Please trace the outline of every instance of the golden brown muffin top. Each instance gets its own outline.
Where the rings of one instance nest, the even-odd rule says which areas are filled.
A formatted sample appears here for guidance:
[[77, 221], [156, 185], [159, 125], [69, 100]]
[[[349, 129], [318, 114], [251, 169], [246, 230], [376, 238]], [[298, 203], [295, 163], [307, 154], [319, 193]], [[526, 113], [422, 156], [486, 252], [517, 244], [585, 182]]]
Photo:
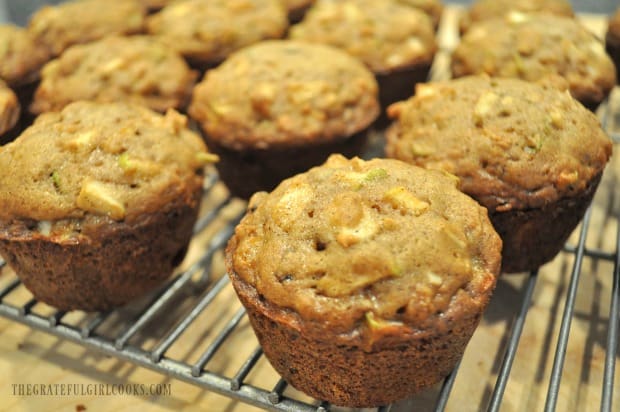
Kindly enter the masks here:
[[471, 27], [453, 53], [451, 67], [454, 77], [484, 73], [492, 76], [521, 78], [530, 81], [537, 81], [547, 76], [560, 76], [568, 80], [570, 91], [576, 99], [585, 103], [603, 101], [615, 84], [616, 80], [615, 68], [602, 43], [598, 38], [575, 20], [564, 17], [540, 14], [525, 14], [514, 12], [502, 18], [486, 20]]
[[0, 148], [0, 167], [11, 172], [0, 175], [0, 219], [9, 220], [15, 219], [54, 220], [81, 218], [88, 214], [106, 216], [118, 221], [130, 221], [141, 214], [160, 210], [174, 198], [192, 193], [202, 182], [202, 167], [217, 157], [208, 153], [200, 137], [186, 128], [187, 118], [171, 110], [163, 116], [141, 106], [123, 103], [76, 102], [67, 106], [60, 112], [50, 112], [42, 115], [14, 141]]
[[434, 27], [437, 28], [441, 19], [441, 16], [444, 8], [443, 3], [439, 0], [396, 0], [396, 1], [406, 5], [414, 7], [419, 9], [426, 13], [431, 19]]
[[[13, 128], [19, 120], [20, 112], [20, 104], [14, 92], [0, 79], [0, 135], [1, 135]], [[8, 169], [4, 169], [6, 173]]]
[[190, 115], [198, 121], [209, 136], [227, 147], [236, 148], [264, 148], [282, 145], [289, 146], [317, 143], [355, 134], [369, 126], [378, 115], [379, 107], [377, 97], [378, 87], [374, 76], [362, 63], [340, 50], [328, 46], [284, 40], [275, 40], [260, 43], [238, 51], [217, 68], [207, 72], [203, 81], [195, 87], [189, 110]]
[[475, 0], [460, 21], [460, 30], [462, 34], [467, 31], [471, 25], [477, 22], [493, 18], [502, 17], [511, 12], [532, 13], [545, 13], [568, 17], [574, 17], [574, 11], [570, 2], [565, 0]]
[[339, 48], [360, 59], [375, 73], [382, 73], [431, 63], [437, 48], [434, 29], [430, 17], [418, 9], [393, 1], [353, 0], [319, 0], [306, 14], [302, 22], [290, 28], [290, 38], [294, 39], [331, 45]]
[[410, 163], [455, 174], [461, 178], [461, 189], [491, 210], [501, 211], [541, 207], [547, 203], [579, 194], [604, 168], [612, 152], [611, 141], [601, 128], [597, 117], [572, 98], [570, 94], [549, 86], [526, 82], [518, 79], [505, 79], [478, 76], [418, 85], [414, 98], [391, 105], [387, 113], [396, 121], [387, 132], [387, 155]]
[[73, 101], [86, 100], [105, 102], [125, 100], [144, 105], [162, 113], [171, 108], [183, 108], [189, 101], [197, 73], [190, 70], [183, 58], [175, 52], [152, 38], [144, 36], [121, 37], [111, 36], [88, 44], [72, 46], [59, 57], [45, 65], [42, 71], [42, 78], [30, 109], [34, 114], [49, 111], [58, 111]]
[[74, 44], [85, 43], [113, 34], [132, 34], [142, 31], [144, 25], [146, 12], [145, 8], [135, 0], [74, 0], [52, 6], [44, 6], [33, 14], [28, 25], [29, 32], [40, 42], [46, 45], [54, 56], [60, 55], [65, 49]]
[[50, 58], [49, 53], [45, 46], [36, 42], [34, 38], [28, 31], [23, 28], [9, 24], [0, 24], [0, 78], [11, 85], [19, 85], [32, 82], [38, 79], [40, 69]]
[[287, 14], [279, 0], [183, 0], [170, 4], [148, 19], [147, 24], [148, 31], [192, 61], [205, 64], [215, 64], [221, 62], [234, 51], [265, 39], [283, 38], [288, 26]]
[[612, 16], [610, 16], [606, 36], [607, 42], [612, 41], [612, 42], [620, 44], [620, 9], [619, 7]]
[[479, 308], [481, 301], [486, 302], [499, 272], [501, 241], [489, 222], [486, 210], [456, 188], [457, 179], [441, 172], [429, 171], [390, 159], [348, 160], [340, 155], [332, 155], [325, 164], [284, 181], [271, 193], [260, 192], [251, 197], [247, 214], [238, 226], [227, 250], [228, 268], [253, 287], [268, 303], [296, 312], [303, 321], [318, 322], [336, 333], [350, 333], [360, 325], [375, 329], [403, 324], [415, 330], [424, 329], [449, 309], [453, 301], [463, 302], [462, 311], [467, 311], [466, 302]]

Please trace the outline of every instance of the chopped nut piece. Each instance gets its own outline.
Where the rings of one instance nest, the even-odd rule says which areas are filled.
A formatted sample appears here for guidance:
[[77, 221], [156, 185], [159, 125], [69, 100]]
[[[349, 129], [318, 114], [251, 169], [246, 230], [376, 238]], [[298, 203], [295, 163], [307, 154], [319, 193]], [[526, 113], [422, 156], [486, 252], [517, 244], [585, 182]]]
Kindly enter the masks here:
[[442, 233], [445, 234], [447, 239], [448, 239], [455, 245], [459, 248], [462, 249], [466, 248], [467, 244], [467, 239], [464, 233], [460, 230], [450, 224], [446, 224], [446, 225], [442, 227]]
[[313, 191], [308, 185], [303, 184], [293, 188], [280, 199], [273, 211], [273, 216], [274, 220], [281, 228], [286, 229], [290, 228], [298, 219], [305, 207], [313, 198]]
[[564, 119], [560, 111], [556, 110], [553, 110], [549, 113], [552, 126], [553, 126], [557, 129], [561, 129], [565, 126], [564, 125], [563, 123]]
[[208, 102], [207, 105], [211, 112], [218, 116], [223, 117], [224, 117], [233, 112], [234, 112], [234, 108], [230, 105], [224, 103], [212, 102]]
[[123, 59], [121, 58], [117, 58], [108, 62], [99, 68], [100, 72], [104, 74], [108, 74], [115, 71], [123, 66], [127, 62]]
[[431, 271], [429, 271], [428, 273], [427, 271], [427, 276], [429, 283], [435, 286], [439, 286], [443, 283], [443, 279], [438, 275]]
[[353, 228], [359, 225], [364, 216], [364, 209], [362, 203], [362, 199], [360, 195], [356, 193], [344, 193], [343, 195], [337, 197], [331, 202], [331, 206], [328, 212], [329, 214], [329, 220], [332, 225], [339, 227], [346, 227]]
[[496, 105], [499, 99], [498, 95], [492, 92], [485, 92], [478, 100], [474, 109], [473, 118], [475, 123], [478, 127], [482, 126], [483, 122], [485, 116], [490, 113], [492, 108]]
[[391, 206], [404, 212], [410, 212], [415, 216], [419, 216], [426, 212], [431, 207], [429, 203], [419, 199], [405, 188], [400, 186], [398, 187], [394, 187], [385, 193], [383, 199], [391, 205]]
[[107, 215], [113, 219], [120, 220], [124, 218], [125, 214], [125, 207], [119, 200], [114, 197], [113, 189], [104, 183], [98, 181], [86, 179], [83, 184], [77, 199], [77, 204], [81, 209], [92, 212]]
[[51, 234], [52, 222], [46, 220], [42, 220], [37, 223], [37, 229], [39, 233], [45, 236], [49, 236]]
[[578, 171], [574, 171], [570, 172], [566, 171], [562, 171], [559, 176], [557, 183], [559, 187], [563, 188], [574, 183], [578, 180], [579, 175]]
[[347, 248], [364, 240], [370, 239], [373, 235], [377, 233], [380, 227], [378, 223], [363, 209], [363, 216], [356, 227], [348, 227], [342, 228], [336, 236], [337, 242], [343, 247]]
[[509, 22], [510, 23], [515, 24], [519, 24], [525, 22], [529, 19], [527, 15], [527, 14], [516, 11], [512, 11], [508, 13], [507, 18]]
[[438, 95], [437, 90], [437, 88], [432, 86], [432, 85], [422, 83], [418, 83], [415, 87], [415, 96], [418, 98], [430, 97]]
[[128, 153], [122, 153], [118, 158], [118, 164], [121, 169], [127, 174], [132, 174], [137, 173], [143, 175], [151, 176], [157, 174], [162, 170], [162, 166], [156, 162], [134, 158], [129, 158]]
[[95, 132], [91, 130], [91, 131], [84, 132], [77, 135], [72, 139], [63, 141], [63, 145], [70, 150], [75, 151], [83, 149], [90, 147], [92, 142], [95, 135]]
[[427, 145], [417, 142], [412, 142], [411, 145], [411, 151], [414, 156], [418, 156], [423, 157], [429, 156], [435, 153], [436, 152], [434, 148], [429, 145]]

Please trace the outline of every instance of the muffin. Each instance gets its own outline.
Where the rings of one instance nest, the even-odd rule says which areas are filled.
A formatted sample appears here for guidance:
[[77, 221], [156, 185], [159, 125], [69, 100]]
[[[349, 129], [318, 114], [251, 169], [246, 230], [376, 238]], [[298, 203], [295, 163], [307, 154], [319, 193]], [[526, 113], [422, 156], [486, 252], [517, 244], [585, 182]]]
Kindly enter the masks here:
[[601, 41], [574, 19], [542, 14], [525, 14], [513, 12], [502, 18], [486, 20], [475, 25], [466, 33], [452, 55], [451, 70], [455, 77], [484, 73], [492, 76], [507, 77], [515, 77], [530, 81], [537, 81], [548, 76], [560, 76], [568, 82], [571, 95], [593, 111], [608, 95], [616, 82], [616, 75], [613, 63], [607, 54]]
[[607, 51], [611, 57], [616, 67], [617, 79], [620, 78], [620, 8], [618, 8], [614, 14], [610, 18], [608, 28], [606, 34], [606, 47]]
[[423, 11], [430, 17], [436, 31], [440, 22], [444, 7], [442, 2], [439, 0], [395, 0], [403, 4], [417, 8]]
[[332, 153], [344, 153], [351, 156], [359, 152], [363, 146], [367, 130], [378, 115], [377, 84], [371, 72], [359, 61], [340, 50], [328, 46], [284, 40], [273, 40], [259, 43], [236, 52], [220, 66], [207, 72], [205, 78], [195, 88], [189, 110], [189, 115], [199, 123], [209, 148], [220, 156], [217, 168], [221, 178], [235, 197], [248, 198], [256, 191], [273, 189], [281, 180], [321, 163]]
[[289, 21], [292, 23], [298, 22], [302, 20], [308, 8], [311, 7], [315, 0], [281, 0], [288, 14]]
[[319, 0], [308, 12], [302, 22], [292, 27], [290, 31], [290, 38], [294, 39], [331, 45], [346, 51], [366, 64], [375, 75], [379, 85], [381, 106], [385, 108], [391, 103], [408, 98], [413, 94], [415, 84], [427, 79], [437, 47], [433, 25], [429, 17], [423, 12], [415, 8], [393, 1], [355, 0]]
[[30, 33], [26, 29], [10, 24], [0, 24], [0, 41], [3, 46], [0, 50], [0, 78], [13, 87], [30, 84], [38, 80], [41, 67], [50, 59], [49, 51], [42, 45], [37, 43]]
[[90, 42], [112, 34], [134, 34], [142, 31], [145, 23], [146, 9], [135, 0], [73, 0], [52, 6], [45, 6], [36, 11], [31, 17], [27, 28], [37, 41], [47, 46], [53, 56], [58, 56], [71, 45]]
[[[14, 129], [19, 120], [20, 114], [20, 105], [15, 94], [5, 83], [0, 80], [0, 144], [6, 143], [14, 138]], [[10, 169], [4, 169], [5, 171]]]
[[334, 155], [325, 164], [286, 180], [269, 194], [262, 192], [252, 197], [246, 215], [238, 226], [226, 249], [227, 271], [268, 360], [289, 384], [309, 395], [341, 406], [368, 407], [383, 405], [408, 397], [444, 378], [459, 360], [487, 305], [499, 272], [501, 241], [488, 220], [486, 210], [456, 188], [457, 179], [444, 173], [426, 170], [388, 159], [360, 160]]
[[172, 110], [163, 116], [141, 106], [124, 103], [77, 102], [69, 105], [60, 112], [50, 112], [42, 115], [14, 141], [0, 148], [0, 168], [11, 171], [0, 176], [0, 253], [36, 298], [61, 310], [108, 310], [136, 299], [163, 283], [182, 260], [191, 236], [201, 197], [204, 164], [216, 158], [208, 153], [200, 137], [186, 128], [186, 118]]
[[414, 98], [390, 106], [389, 115], [396, 121], [387, 132], [386, 155], [417, 165], [452, 173], [461, 179], [461, 189], [489, 210], [489, 217], [503, 241], [502, 270], [507, 273], [533, 270], [554, 258], [581, 219], [595, 192], [612, 150], [611, 141], [601, 128], [598, 119], [568, 94], [552, 86], [526, 82], [519, 79], [505, 79], [477, 76], [420, 85]]
[[[26, 110], [30, 104], [39, 80], [41, 67], [50, 59], [50, 54], [46, 47], [36, 42], [34, 38], [26, 29], [10, 24], [0, 24], [0, 44], [4, 45], [0, 49], [0, 80], [4, 81], [14, 91], [19, 103], [19, 107], [24, 108], [21, 114], [9, 128], [13, 131], [9, 134], [3, 134], [0, 139], [0, 143], [5, 143], [14, 138], [24, 128], [31, 124], [33, 119]], [[13, 121], [13, 116], [16, 112], [12, 97], [7, 97], [9, 92], [4, 91], [4, 108], [9, 110], [12, 115], [3, 118]]]
[[566, 0], [521, 0], [517, 1], [511, 0], [475, 0], [470, 6], [459, 22], [459, 27], [461, 34], [465, 33], [471, 25], [477, 22], [498, 17], [502, 17], [511, 12], [530, 13], [545, 13], [568, 17], [574, 17], [574, 11], [570, 2]]
[[234, 51], [262, 40], [280, 38], [284, 36], [288, 26], [286, 11], [279, 0], [213, 0], [205, 2], [204, 0], [182, 0], [170, 4], [148, 19], [147, 24], [148, 32], [184, 56], [195, 67], [202, 69], [209, 68], [220, 63]]
[[149, 37], [143, 36], [134, 36], [128, 37], [110, 36], [87, 44], [71, 46], [59, 57], [46, 64], [42, 71], [42, 80], [36, 91], [30, 111], [37, 114], [49, 111], [58, 111], [71, 102], [82, 100], [105, 102], [125, 100], [144, 105], [158, 112], [164, 112], [169, 109], [184, 109], [188, 103], [198, 73], [192, 71], [182, 57], [164, 45]]

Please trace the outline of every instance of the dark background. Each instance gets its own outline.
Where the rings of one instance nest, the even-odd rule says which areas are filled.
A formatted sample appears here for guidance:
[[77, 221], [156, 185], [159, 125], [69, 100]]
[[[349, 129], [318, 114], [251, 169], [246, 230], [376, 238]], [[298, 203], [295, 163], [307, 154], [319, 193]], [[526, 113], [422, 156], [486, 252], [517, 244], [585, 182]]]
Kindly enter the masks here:
[[[53, 0], [49, 1], [39, 0], [0, 0], [0, 21], [11, 21], [24, 26], [28, 20], [29, 15], [40, 6], [46, 3], [56, 4], [62, 0]], [[585, 12], [609, 14], [616, 8], [620, 6], [620, 0], [571, 0], [576, 11], [581, 12]], [[445, 4], [451, 3], [468, 4], [472, 0], [444, 0]]]

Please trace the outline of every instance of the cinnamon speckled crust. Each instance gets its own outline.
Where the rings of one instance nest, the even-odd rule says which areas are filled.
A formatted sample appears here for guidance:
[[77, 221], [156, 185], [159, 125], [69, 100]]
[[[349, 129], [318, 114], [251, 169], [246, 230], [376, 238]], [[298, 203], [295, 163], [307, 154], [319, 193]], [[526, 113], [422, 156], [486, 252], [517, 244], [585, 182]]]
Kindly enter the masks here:
[[[568, 94], [551, 86], [531, 83], [516, 79], [505, 79], [476, 76], [419, 86], [414, 98], [391, 106], [389, 112], [395, 122], [387, 132], [386, 155], [421, 166], [449, 172], [461, 177], [461, 189], [489, 209], [491, 219], [504, 241], [503, 270], [512, 272], [530, 270], [551, 259], [561, 248], [565, 239], [579, 221], [596, 188], [598, 181], [611, 154], [611, 141], [601, 128], [598, 119]], [[548, 248], [520, 247], [525, 239], [533, 245], [548, 242]], [[521, 256], [530, 250], [533, 255], [529, 263]], [[556, 231], [561, 229], [561, 234], [548, 236]], [[532, 216], [538, 216], [532, 226]]]
[[73, 0], [52, 6], [44, 6], [34, 13], [29, 22], [27, 29], [37, 40], [46, 46], [54, 56], [60, 55], [65, 49], [74, 44], [85, 43], [113, 34], [134, 34], [142, 31], [145, 23], [146, 9], [135, 0]]
[[103, 102], [128, 101], [144, 105], [161, 113], [169, 109], [183, 109], [189, 101], [197, 73], [191, 70], [182, 57], [162, 44], [149, 37], [143, 36], [120, 37], [111, 36], [88, 44], [72, 46], [59, 57], [45, 65], [42, 71], [42, 79], [34, 97], [34, 101], [30, 107], [30, 111], [37, 114], [49, 111], [58, 111], [73, 101], [86, 100]]
[[247, 214], [238, 226], [226, 250], [227, 268], [239, 297], [248, 310], [252, 324], [268, 358], [279, 373], [297, 388], [313, 396], [344, 406], [375, 406], [401, 399], [437, 382], [448, 373], [460, 357], [489, 299], [499, 273], [501, 241], [491, 226], [484, 208], [456, 189], [457, 180], [452, 176], [415, 167], [391, 159], [349, 160], [334, 154], [325, 164], [282, 182], [273, 192], [255, 194], [250, 201]]
[[26, 30], [20, 27], [8, 24], [4, 24], [0, 26], [0, 78], [12, 86], [18, 86], [36, 81], [39, 77], [39, 70], [50, 58], [48, 50], [42, 45], [37, 43], [32, 35]]
[[608, 28], [606, 34], [606, 47], [607, 51], [611, 57], [616, 67], [617, 75], [617, 80], [620, 79], [620, 8], [618, 8], [614, 14], [610, 17], [609, 22]]
[[545, 14], [526, 14], [514, 12], [500, 18], [486, 20], [475, 25], [466, 33], [452, 55], [451, 71], [455, 77], [484, 73], [492, 76], [505, 77], [515, 77], [530, 81], [536, 81], [549, 76], [559, 76], [565, 79], [573, 96], [593, 111], [607, 96], [616, 83], [616, 75], [613, 63], [605, 51], [603, 43], [593, 34], [575, 20], [570, 18]]
[[470, 6], [459, 22], [459, 26], [461, 34], [465, 33], [471, 25], [484, 20], [501, 17], [511, 12], [530, 13], [545, 13], [568, 17], [574, 17], [574, 11], [570, 2], [566, 0], [521, 0], [517, 1], [511, 0], [475, 0]]
[[[0, 135], [3, 135], [12, 129], [18, 122], [20, 114], [20, 106], [16, 95], [5, 83], [0, 80]], [[4, 137], [0, 137], [0, 141], [5, 140]]]
[[122, 103], [99, 104], [87, 102], [69, 104], [63, 111], [43, 114], [14, 141], [0, 148], [0, 167], [13, 173], [0, 176], [0, 252], [37, 298], [61, 309], [105, 310], [138, 297], [164, 281], [184, 256], [201, 199], [204, 163], [215, 159], [208, 154], [200, 137], [186, 129], [185, 117], [172, 111], [163, 116], [141, 106]]
[[184, 0], [172, 3], [147, 20], [147, 31], [158, 38], [167, 45], [176, 50], [197, 66], [215, 65], [221, 62], [234, 51], [266, 39], [276, 39], [284, 36], [288, 26], [286, 11], [279, 0]]

